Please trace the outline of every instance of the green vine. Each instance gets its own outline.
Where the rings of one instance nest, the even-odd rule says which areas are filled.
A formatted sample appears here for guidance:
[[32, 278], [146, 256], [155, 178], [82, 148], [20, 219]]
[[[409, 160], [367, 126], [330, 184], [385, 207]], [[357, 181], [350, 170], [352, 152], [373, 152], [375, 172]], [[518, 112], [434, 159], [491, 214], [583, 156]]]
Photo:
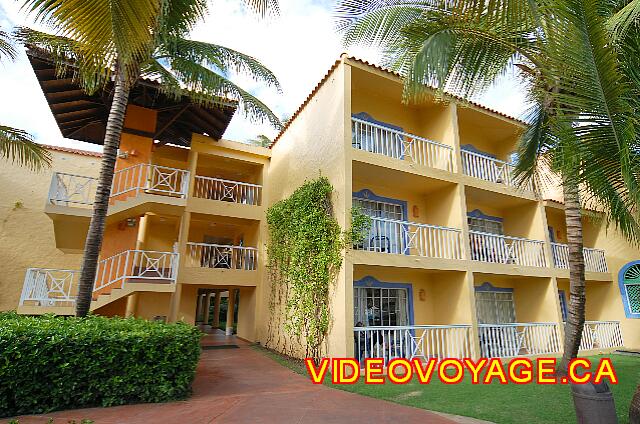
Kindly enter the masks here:
[[286, 352], [286, 340], [273, 340], [274, 334], [273, 328], [283, 326], [285, 331], [303, 343], [306, 357], [320, 358], [322, 346], [330, 326], [329, 293], [341, 267], [343, 258], [342, 251], [347, 245], [361, 241], [370, 225], [370, 219], [358, 209], [352, 209], [352, 224], [349, 231], [343, 231], [333, 214], [331, 198], [333, 188], [325, 176], [302, 184], [290, 197], [271, 206], [267, 212], [267, 221], [269, 230], [268, 261], [271, 283], [270, 308], [273, 315], [277, 315], [276, 308], [283, 307], [284, 317], [283, 321], [272, 316], [267, 344], [273, 342]]

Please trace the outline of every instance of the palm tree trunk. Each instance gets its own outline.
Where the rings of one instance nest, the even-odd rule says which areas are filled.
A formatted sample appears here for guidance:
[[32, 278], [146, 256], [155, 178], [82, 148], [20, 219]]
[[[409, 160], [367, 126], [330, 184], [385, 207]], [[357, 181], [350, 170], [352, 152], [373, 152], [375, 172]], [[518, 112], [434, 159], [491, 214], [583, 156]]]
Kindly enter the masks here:
[[76, 316], [84, 318], [89, 312], [99, 256], [103, 239], [105, 224], [112, 184], [115, 164], [127, 106], [130, 87], [125, 78], [124, 72], [119, 66], [116, 71], [116, 79], [113, 99], [108, 117], [103, 147], [103, 154], [92, 216], [86, 240], [79, 284], [79, 289], [76, 304]]
[[570, 360], [577, 356], [582, 337], [583, 328], [585, 320], [585, 270], [583, 250], [582, 219], [578, 190], [578, 185], [573, 181], [565, 178], [563, 185], [568, 246], [569, 252], [569, 265], [570, 297], [567, 314], [567, 321], [565, 326], [564, 351], [559, 368], [560, 373], [566, 372]]
[[636, 389], [636, 390], [631, 402], [629, 412], [629, 424], [640, 424], [640, 384]]

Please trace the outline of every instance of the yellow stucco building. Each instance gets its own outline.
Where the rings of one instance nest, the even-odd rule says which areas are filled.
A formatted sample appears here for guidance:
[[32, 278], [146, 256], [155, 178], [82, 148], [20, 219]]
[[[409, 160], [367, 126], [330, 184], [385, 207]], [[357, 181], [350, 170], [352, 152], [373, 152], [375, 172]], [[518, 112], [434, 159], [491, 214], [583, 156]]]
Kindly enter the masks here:
[[[344, 54], [326, 74], [276, 139], [271, 150], [221, 139], [236, 106], [230, 103], [223, 113], [163, 99], [149, 82], [132, 101], [127, 112], [91, 310], [99, 314], [200, 322], [207, 321], [211, 303], [218, 309], [221, 296], [228, 296], [228, 332], [237, 313], [237, 337], [264, 343], [270, 338], [270, 330], [269, 281], [265, 267], [267, 235], [265, 212], [270, 205], [286, 197], [307, 180], [325, 175], [334, 187], [334, 214], [342, 228], [350, 227], [351, 207], [356, 205], [373, 219], [364, 241], [344, 251], [343, 266], [331, 291], [331, 326], [324, 349], [329, 356], [440, 357], [551, 355], [560, 353], [568, 294], [568, 253], [562, 201], [533, 184], [517, 187], [512, 178], [510, 160], [524, 123], [455, 96], [413, 107], [402, 104], [402, 85], [397, 75]], [[0, 278], [3, 293], [0, 308], [27, 314], [47, 313], [72, 314], [79, 266], [91, 212], [100, 155], [53, 148], [53, 170], [36, 175], [7, 164], [2, 167], [2, 254], [9, 269]], [[582, 347], [585, 353], [640, 347], [640, 252], [600, 222], [594, 212], [583, 219], [587, 288], [587, 314]], [[83, 99], [60, 96], [60, 77], [50, 73], [45, 59], [29, 57], [64, 136], [100, 143], [101, 127], [79, 115]], [[301, 353], [297, 342], [282, 332], [290, 352]]]

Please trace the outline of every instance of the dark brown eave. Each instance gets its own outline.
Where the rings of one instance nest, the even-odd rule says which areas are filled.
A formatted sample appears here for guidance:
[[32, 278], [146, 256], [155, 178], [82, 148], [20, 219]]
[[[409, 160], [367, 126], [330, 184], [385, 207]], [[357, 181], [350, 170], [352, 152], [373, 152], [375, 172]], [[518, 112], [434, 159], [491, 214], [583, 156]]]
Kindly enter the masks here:
[[[92, 95], [88, 95], [73, 79], [73, 67], [69, 68], [64, 75], [58, 75], [55, 65], [47, 53], [36, 49], [27, 49], [27, 56], [49, 106], [62, 134], [66, 138], [102, 145], [108, 114], [112, 99], [113, 83], [109, 83], [104, 89]], [[145, 134], [162, 144], [168, 144], [190, 147], [192, 133], [208, 136], [217, 140], [221, 139], [238, 106], [235, 102], [226, 101], [219, 107], [206, 107], [192, 103], [186, 96], [177, 101], [160, 92], [158, 82], [146, 79], [140, 79], [131, 90], [128, 103], [156, 110], [157, 114], [156, 132]]]

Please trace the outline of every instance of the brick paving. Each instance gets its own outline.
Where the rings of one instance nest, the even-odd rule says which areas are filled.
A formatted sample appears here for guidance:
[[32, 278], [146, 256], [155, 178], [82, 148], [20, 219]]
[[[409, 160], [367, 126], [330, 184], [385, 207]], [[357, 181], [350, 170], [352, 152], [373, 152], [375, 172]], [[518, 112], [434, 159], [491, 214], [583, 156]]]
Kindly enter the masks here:
[[[306, 378], [291, 371], [239, 340], [219, 334], [206, 336], [203, 340], [203, 350], [193, 387], [194, 393], [188, 400], [161, 404], [144, 404], [62, 411], [44, 415], [19, 417], [19, 424], [46, 424], [51, 417], [54, 423], [66, 424], [71, 420], [89, 419], [99, 424], [129, 423], [133, 424], [216, 423], [399, 423], [450, 424], [456, 421], [428, 411], [374, 399], [324, 386], [312, 385]], [[220, 348], [229, 346], [237, 344], [238, 348]]]

